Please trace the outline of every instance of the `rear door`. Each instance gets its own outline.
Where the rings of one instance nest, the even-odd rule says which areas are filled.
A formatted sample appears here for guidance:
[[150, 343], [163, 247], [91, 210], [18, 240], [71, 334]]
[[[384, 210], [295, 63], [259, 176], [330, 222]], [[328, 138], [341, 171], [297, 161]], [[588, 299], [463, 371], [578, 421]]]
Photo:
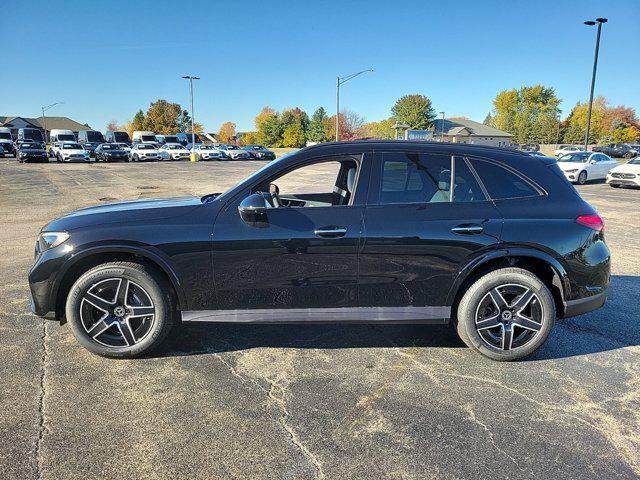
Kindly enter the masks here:
[[377, 154], [373, 166], [368, 200], [365, 212], [364, 241], [360, 256], [360, 305], [364, 307], [423, 307], [423, 319], [449, 318], [450, 309], [446, 305], [447, 295], [460, 269], [482, 250], [492, 248], [499, 240], [502, 222], [499, 213], [463, 157], [415, 152], [386, 152]]

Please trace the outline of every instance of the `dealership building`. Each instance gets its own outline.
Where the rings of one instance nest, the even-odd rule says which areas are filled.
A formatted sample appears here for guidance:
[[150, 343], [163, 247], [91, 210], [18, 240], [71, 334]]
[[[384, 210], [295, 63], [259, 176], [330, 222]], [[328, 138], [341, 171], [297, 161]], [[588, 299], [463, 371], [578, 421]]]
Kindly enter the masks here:
[[36, 128], [47, 134], [45, 135], [48, 140], [51, 129], [60, 129], [71, 130], [77, 137], [79, 130], [91, 130], [90, 126], [86, 124], [82, 124], [67, 117], [42, 117], [34, 118], [15, 116], [0, 116], [0, 127], [6, 127], [10, 128], [13, 138], [17, 138], [19, 128]]
[[512, 135], [487, 125], [466, 119], [436, 119], [433, 123], [433, 139], [436, 140], [458, 143], [486, 145], [501, 147], [505, 147], [512, 144]]

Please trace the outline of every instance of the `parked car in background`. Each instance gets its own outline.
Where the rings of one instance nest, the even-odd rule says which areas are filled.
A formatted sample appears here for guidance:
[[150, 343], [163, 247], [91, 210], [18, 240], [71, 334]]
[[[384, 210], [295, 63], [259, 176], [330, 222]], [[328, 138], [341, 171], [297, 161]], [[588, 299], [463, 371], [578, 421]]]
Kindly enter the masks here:
[[274, 152], [269, 150], [265, 147], [261, 145], [253, 144], [251, 145], [247, 145], [242, 148], [248, 152], [249, 152], [251, 158], [259, 159], [264, 160], [273, 160], [277, 157]]
[[[219, 149], [212, 145], [197, 144], [193, 150], [196, 154], [200, 160], [206, 161], [211, 160], [220, 160], [226, 158]], [[188, 144], [186, 147], [190, 152], [192, 149], [192, 144]]]
[[16, 143], [29, 142], [35, 142], [41, 144], [44, 148], [45, 141], [41, 130], [36, 128], [20, 128], [18, 131], [18, 135]]
[[105, 135], [105, 141], [108, 143], [120, 143], [124, 144], [131, 145], [131, 140], [128, 133], [124, 131], [107, 131]]
[[38, 143], [34, 142], [22, 142], [16, 152], [16, 156], [19, 162], [22, 163], [41, 162], [48, 163], [49, 159], [48, 158], [47, 153], [42, 145]]
[[[0, 147], [0, 158], [4, 158], [5, 156], [5, 151], [3, 146], [1, 144]], [[7, 154], [8, 156], [8, 153]]]
[[78, 143], [84, 145], [88, 143], [98, 145], [102, 143], [105, 143], [105, 139], [102, 133], [98, 131], [92, 130], [82, 130], [78, 132]]
[[[43, 227], [36, 243], [34, 264], [28, 275], [34, 314], [66, 321], [78, 342], [93, 353], [114, 358], [140, 357], [160, 345], [178, 325], [188, 322], [263, 322], [304, 323], [331, 322], [452, 324], [466, 346], [492, 359], [506, 361], [528, 356], [544, 344], [558, 319], [575, 316], [600, 308], [605, 302], [610, 281], [610, 252], [605, 242], [604, 223], [596, 211], [566, 183], [553, 160], [534, 159], [522, 152], [474, 145], [403, 141], [325, 143], [283, 156], [221, 194], [115, 203], [85, 208], [54, 220]], [[572, 333], [564, 329], [557, 336]]]
[[610, 170], [607, 176], [607, 182], [610, 186], [615, 188], [623, 186], [640, 187], [640, 156], [638, 156], [621, 165], [619, 165]]
[[181, 143], [176, 135], [156, 135], [156, 141], [159, 145], [168, 144], [174, 144]]
[[554, 151], [554, 156], [559, 157], [565, 154], [576, 152], [584, 151], [584, 148], [579, 146], [565, 145], [560, 145], [559, 148]]
[[613, 143], [613, 144], [597, 146], [593, 147], [592, 151], [603, 153], [611, 157], [620, 158], [627, 158], [629, 159], [640, 155], [640, 151], [633, 148], [630, 145], [622, 143]]
[[60, 142], [56, 155], [57, 160], [60, 162], [90, 162], [90, 154], [82, 145], [78, 143], [64, 142]]
[[533, 156], [537, 158], [547, 158], [551, 159], [555, 161], [557, 159], [554, 157], [550, 157], [539, 151], [529, 151], [525, 152], [527, 153], [531, 156]]
[[123, 150], [128, 154], [130, 153], [131, 149], [131, 145], [127, 143], [114, 143], [112, 144]]
[[[50, 144], [48, 150], [48, 154], [49, 158], [57, 158], [58, 150], [59, 152], [60, 146], [65, 142], [55, 142]], [[72, 143], [78, 143], [76, 142], [69, 142]]]
[[11, 133], [10, 128], [6, 127], [0, 127], [0, 144], [5, 152], [5, 154], [11, 154], [11, 155], [15, 153], [15, 147]]
[[609, 170], [618, 165], [617, 161], [612, 159], [606, 155], [598, 152], [583, 152], [578, 152], [568, 153], [560, 157], [557, 161], [560, 168], [570, 182], [582, 185], [590, 180], [605, 179]]
[[193, 139], [194, 137], [192, 133], [178, 133], [174, 136], [176, 136], [179, 142], [185, 146], [190, 143], [200, 144], [203, 143], [203, 142], [200, 136], [196, 133], [195, 136], [195, 143]]
[[217, 148], [222, 152], [229, 158], [233, 160], [240, 159], [247, 159], [251, 157], [248, 151], [244, 150], [239, 147], [235, 145], [227, 144], [220, 144]]
[[125, 162], [129, 161], [129, 153], [120, 147], [119, 144], [107, 143], [103, 143], [98, 146], [95, 150], [95, 155], [96, 161], [108, 162], [125, 161]]
[[51, 129], [49, 136], [49, 143], [52, 144], [58, 142], [68, 142], [77, 143], [78, 141], [75, 135], [72, 130], [66, 129]]
[[135, 143], [132, 148], [130, 152], [130, 156], [131, 160], [136, 162], [141, 161], [160, 161], [162, 158], [156, 144], [154, 143]]
[[134, 131], [132, 141], [134, 145], [140, 143], [151, 143], [156, 144], [157, 142], [155, 133], [150, 131]]
[[527, 144], [523, 144], [519, 146], [519, 150], [530, 152], [532, 151], [536, 152], [540, 150], [540, 148], [539, 144], [533, 143], [529, 143]]
[[186, 147], [179, 143], [166, 143], [168, 144], [161, 145], [158, 150], [163, 160], [189, 160], [190, 156], [190, 151]]

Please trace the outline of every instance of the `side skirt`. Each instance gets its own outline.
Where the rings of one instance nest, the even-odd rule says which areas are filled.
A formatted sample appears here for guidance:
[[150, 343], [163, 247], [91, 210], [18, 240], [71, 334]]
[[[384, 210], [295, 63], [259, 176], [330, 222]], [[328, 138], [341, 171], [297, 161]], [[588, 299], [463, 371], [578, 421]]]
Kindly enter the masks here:
[[427, 307], [356, 307], [334, 308], [294, 309], [260, 309], [238, 310], [216, 310], [182, 311], [182, 322], [221, 322], [244, 323], [394, 323], [443, 324], [448, 324], [450, 317], [451, 307], [445, 306], [431, 306]]

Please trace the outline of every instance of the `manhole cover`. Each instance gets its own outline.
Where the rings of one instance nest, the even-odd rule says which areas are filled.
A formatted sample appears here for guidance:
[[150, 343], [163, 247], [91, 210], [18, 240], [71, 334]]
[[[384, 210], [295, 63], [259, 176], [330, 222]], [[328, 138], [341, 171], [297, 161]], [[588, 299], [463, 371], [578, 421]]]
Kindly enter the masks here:
[[156, 186], [137, 186], [137, 189], [142, 190], [156, 190], [159, 188]]

